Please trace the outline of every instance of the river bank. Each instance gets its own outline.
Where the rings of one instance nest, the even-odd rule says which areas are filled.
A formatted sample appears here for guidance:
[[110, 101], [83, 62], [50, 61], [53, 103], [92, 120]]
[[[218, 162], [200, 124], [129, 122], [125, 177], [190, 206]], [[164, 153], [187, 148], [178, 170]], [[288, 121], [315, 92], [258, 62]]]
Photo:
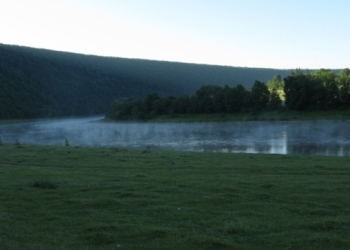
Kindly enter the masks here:
[[[302, 121], [329, 120], [350, 120], [350, 109], [345, 109], [341, 110], [315, 111], [298, 111], [288, 110], [276, 111], [262, 112], [254, 114], [249, 112], [233, 113], [194, 114], [174, 114], [155, 116], [147, 119], [141, 120], [135, 120], [141, 122], [222, 122], [245, 121]], [[106, 117], [100, 121], [106, 122], [110, 122], [117, 121]], [[119, 122], [122, 120], [116, 120]]]
[[304, 121], [311, 120], [309, 121], [320, 120], [350, 120], [350, 110], [348, 109], [346, 110], [318, 111], [306, 111], [302, 112], [287, 110], [282, 111], [264, 112], [259, 113], [255, 114], [249, 113], [235, 113], [227, 114], [229, 113], [221, 114], [199, 114], [195, 115], [191, 114], [175, 115], [169, 115], [157, 116], [146, 121], [157, 122], [219, 122], [242, 121]]

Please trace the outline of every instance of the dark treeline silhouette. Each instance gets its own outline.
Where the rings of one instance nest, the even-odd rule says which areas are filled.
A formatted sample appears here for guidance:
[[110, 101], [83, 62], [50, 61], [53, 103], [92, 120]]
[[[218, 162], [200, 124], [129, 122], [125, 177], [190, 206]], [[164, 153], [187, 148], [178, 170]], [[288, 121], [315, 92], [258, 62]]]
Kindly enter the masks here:
[[[241, 85], [233, 87], [226, 86], [208, 85], [203, 86], [197, 90], [193, 96], [183, 95], [177, 98], [173, 96], [162, 97], [155, 93], [148, 95], [145, 99], [128, 98], [115, 100], [105, 117], [116, 120], [145, 120], [164, 115], [230, 113], [239, 113], [244, 112], [253, 114], [257, 114], [264, 111], [272, 111], [284, 109], [296, 110], [300, 111], [307, 110], [329, 110], [350, 107], [350, 69], [341, 70], [338, 74], [326, 69], [321, 69], [312, 73], [308, 72], [305, 73], [300, 70], [292, 71], [290, 75], [282, 80], [280, 75], [276, 75], [270, 80], [266, 84], [256, 80], [251, 89], [247, 89]], [[285, 104], [283, 106], [282, 98]]]
[[[0, 119], [70, 116], [80, 116], [98, 114], [106, 114], [113, 100], [121, 98], [143, 98], [154, 92], [163, 97], [168, 96], [180, 97], [186, 99], [183, 95], [193, 95], [202, 85], [235, 86], [240, 83], [245, 88], [251, 88], [256, 78], [265, 81], [278, 74], [285, 78], [292, 71], [286, 70], [229, 67], [143, 60], [93, 56], [0, 44]], [[168, 102], [172, 101], [171, 97]]]
[[238, 85], [235, 87], [211, 85], [205, 85], [198, 89], [193, 96], [183, 95], [178, 98], [171, 96], [161, 98], [157, 93], [149, 94], [145, 99], [127, 98], [114, 101], [106, 117], [115, 120], [144, 120], [151, 119], [158, 116], [165, 115], [194, 114], [204, 114], [225, 113], [246, 112], [257, 113], [268, 110], [276, 110], [281, 108], [282, 101], [275, 90], [269, 91], [266, 84], [256, 81], [250, 91], [242, 85]]

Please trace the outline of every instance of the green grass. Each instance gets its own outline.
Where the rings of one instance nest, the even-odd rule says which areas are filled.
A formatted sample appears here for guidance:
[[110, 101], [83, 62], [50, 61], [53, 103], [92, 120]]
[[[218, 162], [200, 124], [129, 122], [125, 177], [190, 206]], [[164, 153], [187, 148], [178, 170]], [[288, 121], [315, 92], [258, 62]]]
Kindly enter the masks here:
[[131, 150], [111, 148], [84, 148], [59, 146], [30, 146], [24, 144], [20, 147], [5, 144], [0, 147], [0, 249], [201, 249], [350, 249], [350, 162], [348, 157], [327, 157], [323, 156], [198, 153], [145, 150]]

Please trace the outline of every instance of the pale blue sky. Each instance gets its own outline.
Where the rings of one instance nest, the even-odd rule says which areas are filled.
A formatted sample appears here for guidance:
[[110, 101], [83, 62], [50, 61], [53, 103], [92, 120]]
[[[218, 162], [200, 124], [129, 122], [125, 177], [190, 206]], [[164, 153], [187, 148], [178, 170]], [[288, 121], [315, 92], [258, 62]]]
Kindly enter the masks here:
[[310, 69], [327, 68], [343, 68], [350, 67], [350, 0], [210, 0], [49, 0], [0, 0], [0, 43], [11, 44], [88, 54], [118, 57], [135, 58], [248, 67], [277, 68], [306, 68]]

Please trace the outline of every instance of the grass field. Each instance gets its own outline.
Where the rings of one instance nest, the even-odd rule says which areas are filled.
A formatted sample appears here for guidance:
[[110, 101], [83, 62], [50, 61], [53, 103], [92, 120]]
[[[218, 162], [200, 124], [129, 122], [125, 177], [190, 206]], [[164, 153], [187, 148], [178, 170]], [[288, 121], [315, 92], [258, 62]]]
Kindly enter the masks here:
[[334, 157], [295, 155], [278, 155], [199, 153], [120, 149], [112, 148], [83, 148], [64, 146], [39, 146], [21, 145], [0, 145], [0, 249], [134, 249], [350, 249], [350, 162], [348, 157]]

